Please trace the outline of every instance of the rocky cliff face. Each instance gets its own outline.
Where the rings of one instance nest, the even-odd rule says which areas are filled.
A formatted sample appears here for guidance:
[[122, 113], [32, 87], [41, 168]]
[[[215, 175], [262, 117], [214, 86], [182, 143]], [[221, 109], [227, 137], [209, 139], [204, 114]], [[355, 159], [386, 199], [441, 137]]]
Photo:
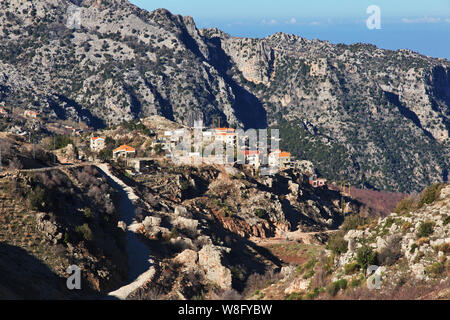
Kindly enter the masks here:
[[[0, 99], [5, 105], [39, 110], [43, 117], [78, 120], [97, 126], [157, 114], [189, 125], [197, 118], [203, 118], [210, 125], [215, 117], [231, 125], [261, 128], [274, 125], [292, 129], [298, 142], [282, 142], [297, 156], [317, 162], [319, 170], [332, 178], [350, 180], [356, 184], [402, 191], [418, 190], [434, 181], [447, 180], [449, 152], [450, 63], [446, 60], [434, 59], [406, 50], [394, 51], [382, 50], [370, 45], [334, 45], [326, 41], [312, 40], [279, 33], [264, 39], [234, 38], [216, 29], [198, 30], [192, 18], [173, 15], [163, 8], [149, 13], [132, 5], [127, 1], [112, 0], [106, 1], [31, 1], [10, 0], [2, 2], [0, 12]], [[332, 157], [324, 157], [322, 149], [337, 150]]]

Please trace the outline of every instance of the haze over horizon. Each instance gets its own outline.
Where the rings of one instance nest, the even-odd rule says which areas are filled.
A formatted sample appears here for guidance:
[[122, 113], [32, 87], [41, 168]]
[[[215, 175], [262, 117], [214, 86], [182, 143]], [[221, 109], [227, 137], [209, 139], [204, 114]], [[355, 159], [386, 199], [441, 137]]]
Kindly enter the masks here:
[[[370, 43], [384, 49], [396, 50], [405, 48], [433, 57], [450, 59], [450, 2], [443, 0], [433, 0], [426, 2], [415, 0], [408, 1], [400, 0], [393, 3], [386, 0], [346, 0], [340, 1], [338, 6], [333, 0], [323, 0], [312, 3], [308, 1], [298, 0], [261, 1], [251, 0], [245, 2], [233, 0], [226, 2], [210, 2], [203, 0], [188, 2], [177, 0], [130, 0], [133, 4], [150, 11], [160, 8], [165, 8], [176, 14], [189, 15], [194, 18], [198, 28], [205, 28], [216, 27], [233, 36], [260, 38], [279, 32], [291, 33], [310, 39], [328, 40], [333, 43]], [[366, 25], [366, 21], [369, 16], [366, 11], [370, 5], [378, 5], [381, 10], [381, 30], [369, 30]]]

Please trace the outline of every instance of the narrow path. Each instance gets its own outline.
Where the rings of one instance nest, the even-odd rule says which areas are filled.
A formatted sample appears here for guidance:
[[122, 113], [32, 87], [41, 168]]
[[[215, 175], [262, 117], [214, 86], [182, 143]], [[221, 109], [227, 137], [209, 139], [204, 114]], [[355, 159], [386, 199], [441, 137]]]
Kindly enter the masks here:
[[34, 169], [25, 169], [17, 170], [24, 173], [27, 172], [43, 172], [55, 170], [66, 169], [70, 169], [77, 168], [81, 167], [94, 165], [98, 165], [97, 163], [93, 162], [82, 162], [84, 163], [72, 164], [67, 164], [59, 165], [51, 167], [38, 168]]
[[292, 232], [287, 232], [282, 236], [284, 237], [260, 239], [262, 238], [251, 238], [252, 241], [259, 245], [263, 245], [282, 244], [291, 243], [296, 241], [300, 241], [306, 244], [312, 244], [314, 236], [323, 233], [328, 234], [332, 234], [340, 230], [326, 230], [328, 231], [312, 232], [302, 232], [298, 231]]
[[121, 220], [124, 221], [127, 226], [126, 241], [126, 246], [128, 257], [128, 264], [129, 268], [128, 279], [128, 284], [109, 294], [109, 296], [118, 298], [122, 300], [127, 298], [129, 294], [140, 287], [152, 278], [155, 272], [155, 269], [152, 265], [152, 261], [150, 257], [150, 251], [148, 247], [139, 240], [135, 232], [138, 224], [135, 220], [135, 208], [134, 201], [138, 198], [131, 187], [127, 186], [124, 182], [112, 174], [107, 164], [98, 164], [97, 167], [104, 172], [116, 189], [120, 191], [121, 195], [120, 212], [121, 210]]

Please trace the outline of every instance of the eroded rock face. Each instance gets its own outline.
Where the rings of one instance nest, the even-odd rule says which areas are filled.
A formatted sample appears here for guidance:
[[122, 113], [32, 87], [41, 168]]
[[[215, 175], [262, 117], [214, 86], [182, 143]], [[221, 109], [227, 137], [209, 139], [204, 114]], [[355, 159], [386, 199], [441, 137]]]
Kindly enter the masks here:
[[220, 286], [223, 289], [231, 289], [232, 285], [232, 275], [230, 269], [229, 269], [223, 265], [224, 258], [224, 254], [231, 249], [227, 248], [219, 247], [212, 245], [206, 245], [199, 251], [198, 256], [198, 262], [199, 266], [205, 270], [206, 274], [206, 278]]

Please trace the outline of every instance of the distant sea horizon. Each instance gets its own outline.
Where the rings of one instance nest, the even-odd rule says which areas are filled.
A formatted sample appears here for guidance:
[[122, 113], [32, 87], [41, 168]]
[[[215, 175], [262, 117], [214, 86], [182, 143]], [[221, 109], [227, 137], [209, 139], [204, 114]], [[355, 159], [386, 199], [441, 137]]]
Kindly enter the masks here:
[[348, 45], [358, 43], [372, 44], [381, 49], [393, 50], [408, 49], [423, 55], [435, 58], [444, 58], [450, 61], [450, 22], [446, 28], [441, 28], [435, 25], [421, 24], [389, 24], [384, 26], [379, 30], [369, 30], [363, 24], [317, 25], [297, 25], [299, 26], [285, 25], [262, 26], [255, 24], [240, 24], [220, 23], [215, 26], [211, 24], [198, 21], [197, 28], [208, 28], [215, 27], [235, 37], [264, 38], [278, 32], [282, 32], [299, 36], [310, 40], [317, 39], [323, 41], [328, 41], [333, 44], [343, 43]]
[[[180, 0], [129, 0], [140, 7], [150, 11], [160, 8], [166, 8], [174, 14], [189, 15], [193, 17], [198, 28], [217, 28], [235, 37], [264, 38], [278, 32], [293, 34], [308, 39], [317, 39], [335, 44], [343, 43], [348, 45], [358, 43], [372, 44], [381, 49], [396, 50], [407, 49], [429, 57], [450, 59], [450, 3], [444, 5], [442, 0], [434, 0], [429, 4], [425, 5], [421, 2], [405, 0], [380, 2], [381, 10], [381, 29], [369, 30], [366, 25], [366, 21], [369, 17], [366, 11], [368, 1], [356, 0], [349, 0], [341, 2], [335, 4], [332, 0], [322, 0], [318, 2], [299, 3], [297, 7], [292, 7], [294, 0], [263, 1], [260, 7], [255, 7], [256, 0], [243, 2], [230, 0], [226, 5], [220, 2], [217, 7], [206, 0], [198, 0], [194, 2], [184, 2]], [[432, 5], [433, 1], [439, 1], [437, 5]]]

